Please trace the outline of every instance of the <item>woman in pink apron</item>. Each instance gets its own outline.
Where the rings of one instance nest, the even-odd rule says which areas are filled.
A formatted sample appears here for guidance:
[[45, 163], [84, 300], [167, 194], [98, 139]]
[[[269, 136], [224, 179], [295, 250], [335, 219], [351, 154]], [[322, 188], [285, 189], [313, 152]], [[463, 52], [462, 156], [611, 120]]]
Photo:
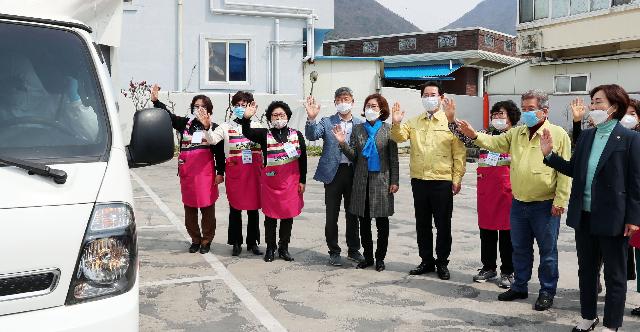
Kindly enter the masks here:
[[[218, 197], [218, 190], [217, 185], [224, 180], [224, 148], [222, 144], [210, 145], [205, 136], [206, 131], [218, 126], [210, 121], [213, 106], [209, 98], [203, 95], [196, 95], [190, 104], [191, 116], [187, 117], [178, 116], [169, 111], [166, 106], [157, 99], [159, 87], [154, 85], [152, 91], [152, 100], [154, 107], [165, 109], [170, 115], [173, 127], [180, 135], [180, 153], [178, 159], [178, 172], [180, 179], [181, 191], [185, 214], [185, 224], [187, 231], [191, 238], [190, 253], [200, 252], [202, 254], [208, 253], [215, 234], [216, 223], [215, 216], [215, 203]], [[202, 214], [201, 227], [198, 222], [198, 208]]]
[[[479, 157], [477, 171], [477, 201], [478, 223], [480, 231], [481, 246], [480, 251], [483, 266], [473, 278], [474, 282], [483, 282], [497, 279], [497, 251], [499, 251], [501, 261], [499, 286], [503, 288], [510, 288], [513, 281], [512, 247], [510, 233], [510, 216], [511, 204], [513, 197], [511, 192], [510, 173], [510, 156], [506, 154], [500, 154], [481, 149]], [[493, 135], [498, 135], [511, 129], [512, 125], [517, 123], [520, 118], [520, 111], [515, 103], [511, 101], [502, 101], [493, 105], [490, 113], [492, 130], [488, 132]], [[449, 127], [455, 135], [468, 145], [472, 145], [471, 141], [459, 132], [455, 123], [450, 123]], [[499, 244], [497, 249], [495, 244]]]
[[[242, 133], [241, 120], [248, 105], [254, 101], [253, 95], [249, 92], [239, 91], [232, 98], [232, 114], [233, 120], [223, 123], [214, 130], [208, 130], [208, 141], [212, 144], [224, 143], [226, 158], [226, 177], [225, 186], [227, 198], [229, 202], [229, 213], [228, 244], [233, 246], [232, 255], [239, 256], [242, 250], [243, 237], [242, 230], [242, 210], [246, 210], [248, 216], [246, 241], [247, 251], [251, 251], [255, 255], [263, 255], [258, 246], [260, 242], [259, 220], [258, 211], [260, 207], [260, 181], [262, 165], [262, 154], [260, 145], [250, 141]], [[252, 122], [253, 127], [258, 127], [260, 123]]]
[[[265, 240], [267, 248], [264, 258], [266, 262], [273, 262], [276, 248], [279, 257], [287, 261], [293, 260], [288, 250], [293, 222], [293, 218], [300, 214], [303, 206], [303, 195], [305, 188], [307, 167], [306, 148], [303, 134], [297, 130], [289, 128], [287, 124], [291, 117], [292, 113], [288, 105], [281, 101], [273, 101], [266, 110], [266, 116], [270, 124], [270, 129], [252, 128], [250, 119], [256, 112], [257, 105], [253, 101], [246, 109], [242, 123], [242, 130], [245, 136], [252, 141], [260, 144], [262, 150], [264, 167], [261, 172], [261, 207], [265, 217]], [[276, 246], [276, 235], [277, 219], [280, 219], [279, 242]]]

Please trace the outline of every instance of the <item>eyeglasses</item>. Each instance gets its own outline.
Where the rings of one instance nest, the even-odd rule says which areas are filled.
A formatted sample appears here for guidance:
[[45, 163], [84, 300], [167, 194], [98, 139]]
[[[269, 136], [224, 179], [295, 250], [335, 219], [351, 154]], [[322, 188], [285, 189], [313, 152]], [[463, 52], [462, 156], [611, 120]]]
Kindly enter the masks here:
[[500, 112], [491, 113], [491, 118], [498, 118], [503, 119], [501, 118], [506, 118], [508, 117], [507, 113], [503, 111], [498, 111]]
[[367, 108], [376, 109], [380, 109], [379, 105], [371, 105], [367, 104], [366, 107]]
[[284, 113], [272, 113], [271, 118], [274, 119], [286, 119], [287, 117], [288, 116]]

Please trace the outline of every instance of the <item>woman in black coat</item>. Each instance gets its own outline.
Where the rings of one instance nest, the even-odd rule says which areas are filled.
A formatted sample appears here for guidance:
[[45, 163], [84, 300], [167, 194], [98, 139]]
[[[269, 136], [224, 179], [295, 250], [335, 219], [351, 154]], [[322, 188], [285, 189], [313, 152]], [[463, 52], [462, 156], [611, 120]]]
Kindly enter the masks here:
[[604, 272], [606, 288], [604, 324], [605, 330], [615, 331], [622, 325], [626, 295], [626, 270], [629, 238], [639, 229], [640, 221], [640, 134], [623, 127], [619, 122], [625, 114], [630, 101], [627, 93], [617, 85], [602, 85], [593, 89], [590, 94], [592, 101], [589, 116], [596, 128], [584, 130], [576, 143], [575, 152], [570, 161], [566, 161], [553, 152], [553, 143], [550, 133], [545, 129], [540, 142], [540, 147], [545, 158], [544, 163], [573, 179], [567, 219], [567, 224], [574, 229], [579, 268], [578, 272], [582, 320], [572, 331], [591, 331], [599, 322], [597, 315], [597, 281], [599, 270], [600, 256], [604, 262]]

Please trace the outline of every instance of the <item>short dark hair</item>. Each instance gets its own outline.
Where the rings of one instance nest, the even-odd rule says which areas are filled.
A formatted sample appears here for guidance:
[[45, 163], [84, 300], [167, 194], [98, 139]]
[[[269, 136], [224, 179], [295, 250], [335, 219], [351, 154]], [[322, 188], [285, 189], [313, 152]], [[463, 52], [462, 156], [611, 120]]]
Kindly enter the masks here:
[[253, 97], [252, 93], [244, 91], [237, 91], [233, 96], [231, 102], [232, 105], [235, 106], [242, 101], [243, 101], [248, 104], [254, 101], [254, 97]]
[[632, 98], [631, 97], [629, 106], [635, 109], [636, 112], [640, 112], [640, 100], [634, 99]]
[[212, 114], [213, 105], [209, 97], [208, 97], [204, 95], [198, 95], [194, 96], [190, 105], [190, 112], [193, 114], [195, 102], [202, 99], [209, 114]]
[[611, 117], [619, 120], [623, 118], [626, 113], [628, 107], [630, 103], [630, 99], [627, 93], [623, 88], [616, 84], [609, 84], [607, 85], [602, 85], [598, 86], [591, 90], [590, 95], [592, 99], [597, 92], [602, 91], [605, 95], [611, 106], [616, 106], [616, 111]]
[[508, 117], [512, 125], [514, 126], [520, 121], [521, 113], [520, 109], [517, 106], [512, 100], [506, 100], [504, 101], [500, 101], [495, 103], [490, 110], [490, 114], [496, 113], [500, 111], [501, 109], [505, 109]]
[[334, 98], [335, 99], [342, 95], [347, 94], [353, 98], [353, 92], [351, 88], [347, 87], [340, 87], [335, 91]]
[[435, 87], [438, 89], [438, 93], [439, 95], [443, 95], [444, 93], [442, 86], [439, 82], [435, 81], [428, 81], [422, 85], [421, 88], [421, 96], [424, 95], [424, 92], [427, 87]]
[[377, 101], [380, 109], [380, 115], [379, 119], [384, 122], [389, 116], [390, 112], [388, 103], [386, 99], [380, 94], [379, 95], [378, 93], [367, 96], [364, 102], [363, 110], [363, 112], [369, 100], [374, 99]]
[[267, 108], [266, 113], [266, 117], [269, 121], [274, 110], [278, 108], [282, 108], [285, 112], [287, 116], [287, 120], [291, 120], [292, 112], [288, 104], [283, 101], [272, 101]]

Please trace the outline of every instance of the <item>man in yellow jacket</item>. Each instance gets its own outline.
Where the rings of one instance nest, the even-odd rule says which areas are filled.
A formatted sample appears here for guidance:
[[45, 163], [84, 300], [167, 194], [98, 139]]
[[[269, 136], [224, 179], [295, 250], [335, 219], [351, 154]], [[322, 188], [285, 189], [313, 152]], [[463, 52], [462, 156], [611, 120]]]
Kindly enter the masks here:
[[[394, 104], [392, 121], [391, 137], [395, 142], [400, 143], [410, 140], [410, 172], [416, 221], [417, 241], [422, 262], [409, 274], [416, 275], [437, 271], [439, 278], [445, 280], [451, 277], [447, 266], [452, 244], [451, 229], [451, 221], [453, 206], [453, 196], [460, 191], [462, 178], [465, 172], [466, 150], [464, 144], [449, 131], [447, 118], [442, 110], [446, 107], [455, 107], [452, 100], [444, 98], [440, 85], [435, 82], [428, 82], [421, 89], [423, 105], [426, 111], [402, 124], [404, 113]], [[435, 248], [437, 259], [433, 257], [432, 217], [437, 231]]]
[[514, 199], [512, 205], [510, 217], [515, 279], [510, 290], [497, 296], [500, 301], [509, 301], [528, 298], [528, 283], [532, 275], [533, 259], [533, 242], [535, 238], [539, 248], [540, 261], [538, 276], [541, 286], [538, 298], [534, 308], [539, 311], [547, 310], [552, 306], [559, 278], [557, 244], [560, 219], [568, 202], [571, 184], [570, 179], [544, 164], [539, 142], [543, 131], [548, 128], [556, 144], [553, 151], [566, 160], [570, 160], [571, 146], [569, 136], [563, 128], [552, 124], [547, 120], [549, 110], [547, 93], [531, 90], [522, 95], [522, 120], [524, 126], [515, 127], [500, 135], [494, 136], [478, 133], [465, 121], [458, 121], [460, 131], [466, 136], [472, 139], [477, 146], [499, 153], [510, 153], [512, 158], [510, 174]]

